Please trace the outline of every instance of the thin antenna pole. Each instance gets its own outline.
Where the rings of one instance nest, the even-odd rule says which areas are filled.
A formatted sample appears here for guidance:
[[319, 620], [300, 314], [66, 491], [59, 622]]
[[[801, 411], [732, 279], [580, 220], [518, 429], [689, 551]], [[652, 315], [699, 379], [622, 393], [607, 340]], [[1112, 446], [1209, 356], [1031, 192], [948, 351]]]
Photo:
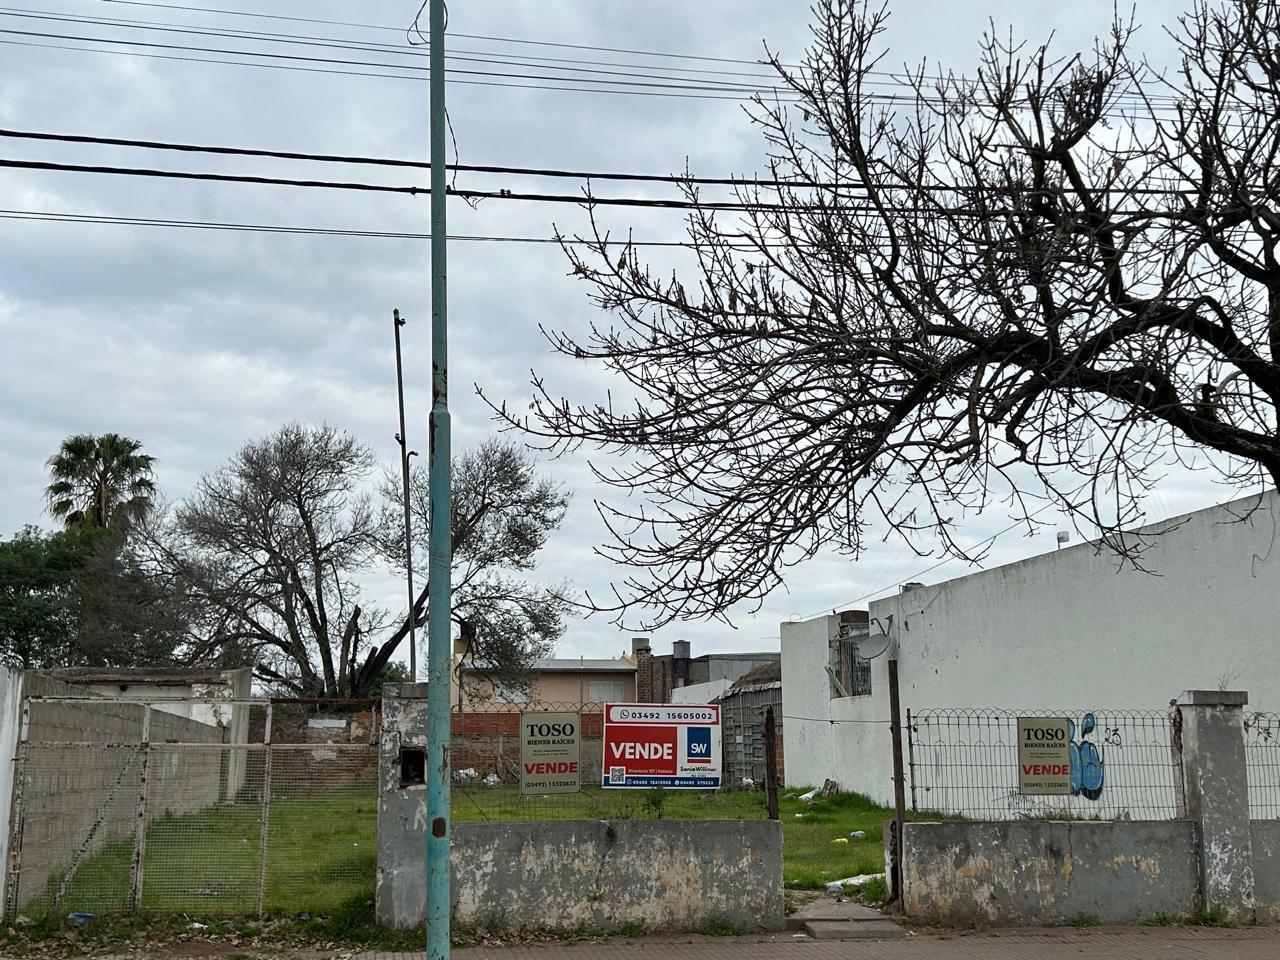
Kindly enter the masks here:
[[416, 451], [408, 451], [407, 444], [401, 342], [400, 329], [405, 323], [396, 308], [393, 312], [395, 345], [397, 391], [399, 412], [399, 431], [396, 436], [400, 449], [401, 457], [406, 555], [406, 569], [409, 627], [409, 665], [410, 681], [417, 682], [416, 654], [415, 599], [411, 518], [409, 456], [416, 455]]
[[446, 202], [445, 13], [444, 0], [429, 0], [429, 20], [431, 211], [432, 405], [430, 415], [429, 487], [430, 491], [427, 744], [426, 917], [426, 960], [450, 960], [450, 883], [451, 817], [450, 775], [451, 597], [451, 456], [447, 350], [447, 257]]

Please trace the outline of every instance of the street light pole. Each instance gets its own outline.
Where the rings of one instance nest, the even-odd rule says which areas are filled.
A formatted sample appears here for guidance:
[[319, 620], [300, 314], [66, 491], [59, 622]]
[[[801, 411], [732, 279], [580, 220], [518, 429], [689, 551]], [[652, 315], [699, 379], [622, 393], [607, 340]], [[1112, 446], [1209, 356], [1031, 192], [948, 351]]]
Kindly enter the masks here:
[[426, 920], [426, 960], [448, 960], [450, 953], [450, 862], [451, 830], [450, 787], [451, 558], [450, 426], [447, 368], [446, 195], [445, 22], [444, 0], [429, 0], [431, 277], [432, 347], [432, 404], [430, 415], [429, 492], [430, 496], [427, 739]]
[[413, 556], [410, 495], [409, 458], [417, 453], [408, 449], [406, 432], [401, 340], [400, 329], [405, 323], [397, 309], [392, 312], [395, 338], [396, 372], [399, 417], [399, 431], [396, 435], [401, 454], [403, 506], [406, 553], [406, 568], [409, 626], [409, 672], [411, 681], [417, 681], [415, 611], [415, 597], [413, 573]]

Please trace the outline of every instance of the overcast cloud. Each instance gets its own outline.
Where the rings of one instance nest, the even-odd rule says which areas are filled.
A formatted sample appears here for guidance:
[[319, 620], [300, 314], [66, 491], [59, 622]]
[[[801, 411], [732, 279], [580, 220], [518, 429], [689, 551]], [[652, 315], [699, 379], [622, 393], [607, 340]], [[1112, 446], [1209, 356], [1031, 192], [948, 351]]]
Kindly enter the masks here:
[[[396, 306], [405, 314], [410, 442], [424, 453], [428, 393], [428, 250], [425, 241], [275, 235], [2, 220], [0, 232], [0, 531], [7, 536], [28, 522], [43, 524], [44, 462], [68, 433], [116, 431], [139, 438], [159, 461], [158, 480], [167, 497], [178, 499], [240, 444], [291, 419], [337, 424], [369, 442], [387, 464], [395, 463], [396, 414], [390, 312]], [[0, 127], [333, 153], [426, 158], [428, 88], [419, 80], [329, 75], [12, 45], [68, 41], [1, 33]], [[461, 162], [596, 170], [727, 175], [761, 169], [762, 144], [735, 101], [510, 89], [455, 83], [447, 95]], [[495, 429], [472, 386], [517, 403], [526, 401], [531, 366], [568, 397], [594, 398], [609, 384], [604, 374], [550, 356], [537, 325], [581, 330], [594, 313], [555, 246], [455, 243], [450, 248], [451, 380], [456, 444], [471, 445]], [[451, 32], [738, 58], [759, 56], [765, 40], [786, 59], [797, 58], [807, 40], [807, 3], [770, 0], [487, 2], [453, 3]], [[0, 172], [0, 208], [426, 232], [426, 198], [9, 170]], [[1111, 2], [901, 0], [893, 4], [890, 65], [927, 59], [970, 71], [987, 18], [1037, 41], [1053, 31], [1062, 50], [1087, 46], [1109, 20]], [[883, 594], [934, 564], [890, 540], [857, 562], [822, 556], [798, 570], [760, 612], [736, 618], [736, 628], [698, 623], [671, 627], [654, 636], [658, 649], [683, 636], [696, 650], [776, 649], [779, 620], [831, 610], [872, 592]], [[423, 183], [423, 173], [154, 154], [131, 150], [2, 141], [0, 157]], [[545, 469], [575, 491], [575, 504], [538, 574], [600, 593], [623, 575], [591, 555], [603, 535], [584, 458], [545, 463]], [[399, 42], [396, 32], [229, 17], [91, 0], [52, 0], [48, 8], [69, 14]], [[578, 208], [488, 200], [474, 211], [456, 200], [450, 207], [450, 234], [543, 236], [585, 228]], [[226, 7], [372, 24], [408, 25], [418, 0], [273, 0], [267, 5], [225, 0]], [[229, 42], [0, 16], [0, 29], [220, 46]], [[1147, 505], [1153, 519], [1197, 508], [1228, 496], [1195, 476], [1172, 476]], [[627, 634], [600, 618], [573, 622], [559, 648], [561, 656], [613, 654], [625, 647]], [[605, 213], [606, 223], [647, 240], [683, 239], [679, 212], [626, 211]], [[450, 48], [687, 66], [686, 62], [455, 39]], [[1161, 31], [1181, 5], [1139, 0], [1142, 44], [1158, 58], [1169, 48]], [[1053, 529], [1029, 540], [1011, 532], [996, 543], [991, 559], [997, 563], [1053, 549]], [[570, 193], [578, 183], [472, 177], [459, 186]], [[1008, 525], [1008, 517], [990, 510], [965, 522], [965, 534], [975, 543]], [[402, 597], [398, 580], [371, 570], [370, 591], [393, 609]], [[598, 186], [600, 194], [671, 195], [659, 185]], [[961, 575], [965, 565], [953, 562], [923, 575], [933, 581]]]

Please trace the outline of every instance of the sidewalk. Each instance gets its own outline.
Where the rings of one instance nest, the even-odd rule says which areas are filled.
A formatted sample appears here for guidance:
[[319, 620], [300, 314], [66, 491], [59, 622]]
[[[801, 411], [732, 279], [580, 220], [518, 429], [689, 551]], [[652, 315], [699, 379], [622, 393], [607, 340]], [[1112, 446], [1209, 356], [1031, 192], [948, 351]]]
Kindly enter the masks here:
[[[653, 938], [524, 946], [463, 948], [452, 952], [456, 960], [970, 960], [1082, 960], [1242, 960], [1274, 960], [1280, 956], [1280, 927], [1232, 929], [1127, 927], [1064, 931], [1057, 929], [984, 934], [934, 931], [916, 932], [899, 940], [858, 942], [799, 940], [788, 934], [736, 937]], [[324, 953], [300, 954], [296, 960], [347, 958], [351, 960], [416, 960], [422, 953]]]

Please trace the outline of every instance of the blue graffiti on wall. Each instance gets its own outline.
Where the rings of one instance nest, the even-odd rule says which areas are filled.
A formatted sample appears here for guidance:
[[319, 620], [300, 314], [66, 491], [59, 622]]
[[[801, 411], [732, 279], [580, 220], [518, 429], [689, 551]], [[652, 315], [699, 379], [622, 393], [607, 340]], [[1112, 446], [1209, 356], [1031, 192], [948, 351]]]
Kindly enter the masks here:
[[1073, 795], [1082, 796], [1090, 800], [1097, 800], [1102, 794], [1105, 776], [1104, 760], [1097, 746], [1086, 738], [1096, 729], [1096, 720], [1093, 713], [1087, 713], [1083, 716], [1080, 728], [1080, 738], [1077, 742], [1076, 734], [1077, 728], [1074, 720], [1068, 720], [1069, 734], [1070, 779]]

